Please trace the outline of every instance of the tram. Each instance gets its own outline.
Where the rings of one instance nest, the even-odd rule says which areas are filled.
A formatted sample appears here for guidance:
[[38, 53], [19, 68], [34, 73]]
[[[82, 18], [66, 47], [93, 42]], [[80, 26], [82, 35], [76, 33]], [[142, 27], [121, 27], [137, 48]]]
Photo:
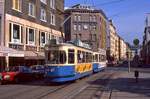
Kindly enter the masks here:
[[100, 71], [105, 69], [107, 61], [106, 58], [106, 51], [101, 49], [99, 52], [93, 52], [93, 72], [96, 73]]
[[[94, 72], [98, 72], [103, 66], [99, 64], [99, 67], [97, 64], [100, 59], [101, 58], [100, 53], [94, 52], [88, 47], [78, 46], [81, 44], [75, 45], [77, 44], [67, 43], [60, 43], [58, 44], [54, 43], [56, 44], [49, 44], [49, 45], [45, 47], [45, 63], [46, 61], [45, 68], [45, 75], [46, 81], [55, 82], [62, 82], [71, 81], [84, 77], [93, 73]], [[95, 60], [95, 62], [93, 62], [93, 56]], [[81, 45], [83, 45], [82, 43]], [[96, 60], [97, 59], [99, 60]]]

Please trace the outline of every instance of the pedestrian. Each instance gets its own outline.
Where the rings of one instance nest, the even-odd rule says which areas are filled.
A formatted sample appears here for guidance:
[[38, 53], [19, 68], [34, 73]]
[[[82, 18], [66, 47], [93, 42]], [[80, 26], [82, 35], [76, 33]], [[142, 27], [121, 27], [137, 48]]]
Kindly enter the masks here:
[[139, 71], [136, 70], [134, 73], [136, 81], [136, 83], [138, 83], [139, 75]]

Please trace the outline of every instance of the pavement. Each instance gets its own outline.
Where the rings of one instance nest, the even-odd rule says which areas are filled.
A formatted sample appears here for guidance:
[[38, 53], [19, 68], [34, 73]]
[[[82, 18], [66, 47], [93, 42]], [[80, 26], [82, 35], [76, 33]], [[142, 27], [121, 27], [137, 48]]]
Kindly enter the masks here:
[[139, 69], [139, 78], [137, 83], [134, 76], [134, 73], [135, 69], [132, 69], [130, 73], [129, 73], [126, 71], [125, 71], [118, 75], [112, 78], [109, 82], [109, 83], [103, 93], [101, 98], [99, 99], [150, 99], [150, 72], [148, 72], [146, 71], [150, 71], [150, 67], [149, 69], [145, 69], [146, 73], [145, 71], [144, 73], [144, 69], [141, 69], [141, 72], [139, 68], [138, 71]]

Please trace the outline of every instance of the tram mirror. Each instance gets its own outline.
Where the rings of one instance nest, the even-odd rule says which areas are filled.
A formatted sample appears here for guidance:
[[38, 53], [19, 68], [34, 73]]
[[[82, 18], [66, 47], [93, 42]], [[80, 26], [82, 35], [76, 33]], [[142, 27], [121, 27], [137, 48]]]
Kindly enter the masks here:
[[83, 58], [83, 54], [81, 52], [80, 56], [81, 60]]

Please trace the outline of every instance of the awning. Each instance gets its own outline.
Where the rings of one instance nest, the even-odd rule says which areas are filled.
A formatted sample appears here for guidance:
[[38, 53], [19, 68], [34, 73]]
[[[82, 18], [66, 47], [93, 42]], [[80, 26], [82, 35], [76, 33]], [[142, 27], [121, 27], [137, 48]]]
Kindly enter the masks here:
[[14, 49], [3, 46], [0, 46], [0, 56], [3, 57], [7, 56], [12, 57], [24, 57], [24, 52], [22, 51], [18, 51]]
[[45, 57], [44, 52], [38, 52], [28, 51], [23, 52], [25, 53], [25, 57], [23, 57], [27, 60], [30, 60], [28, 59], [33, 60], [31, 59], [36, 60], [45, 59]]

